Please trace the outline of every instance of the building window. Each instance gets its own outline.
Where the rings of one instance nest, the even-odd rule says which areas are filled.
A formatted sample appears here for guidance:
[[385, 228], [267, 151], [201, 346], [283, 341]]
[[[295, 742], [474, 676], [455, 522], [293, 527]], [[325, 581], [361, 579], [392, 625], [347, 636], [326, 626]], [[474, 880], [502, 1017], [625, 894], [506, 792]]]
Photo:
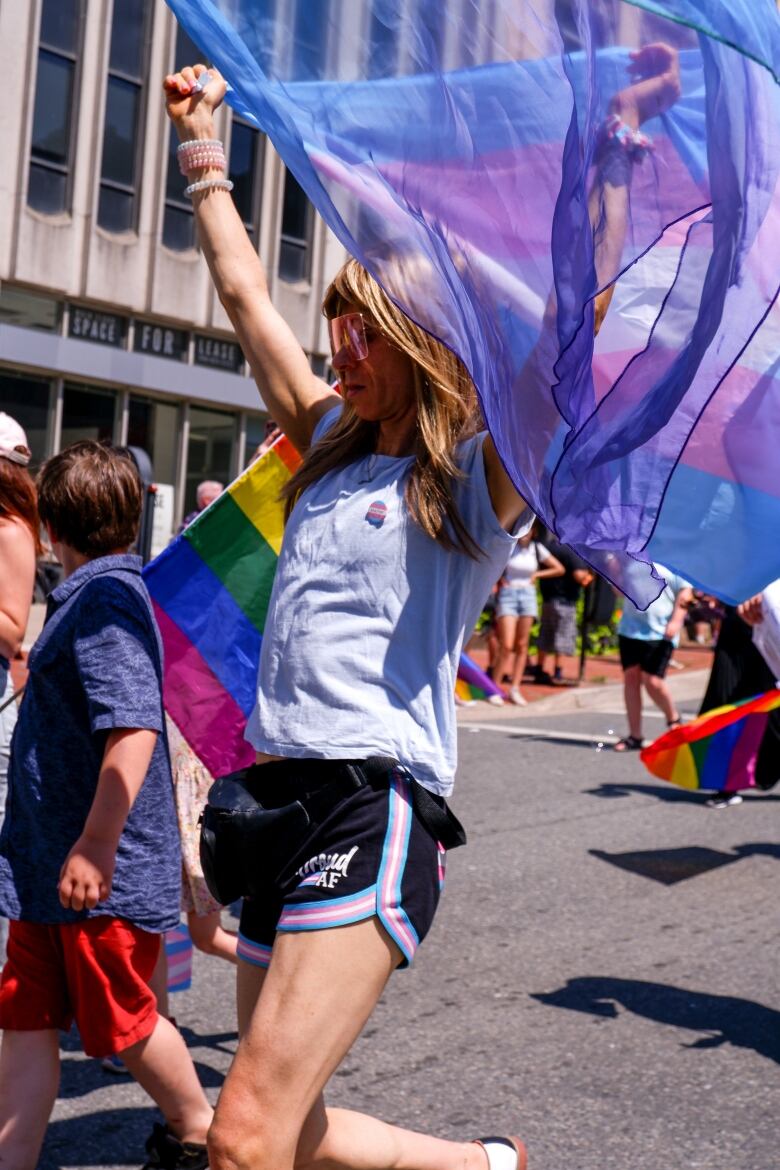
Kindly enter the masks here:
[[250, 237], [254, 238], [259, 225], [262, 190], [262, 170], [264, 150], [264, 137], [258, 129], [234, 115], [232, 123], [229, 166], [229, 177], [234, 182], [233, 198], [239, 214]]
[[275, 424], [265, 414], [246, 414], [245, 419], [245, 442], [244, 463], [245, 467], [250, 465], [257, 456], [258, 450]]
[[54, 332], [58, 332], [60, 327], [62, 307], [61, 303], [49, 298], [43, 297], [9, 286], [3, 286], [0, 290], [0, 321], [20, 327]]
[[138, 185], [143, 135], [141, 129], [146, 51], [151, 9], [150, 0], [114, 0], [112, 17], [98, 214], [98, 224], [108, 231], [117, 233], [135, 230], [137, 216]]
[[50, 380], [22, 375], [14, 371], [0, 370], [0, 402], [3, 410], [17, 420], [25, 431], [32, 454], [33, 467], [39, 465], [47, 456], [47, 442], [48, 424], [52, 387]]
[[175, 405], [143, 397], [131, 395], [129, 400], [127, 445], [143, 448], [150, 457], [156, 482], [175, 486], [179, 428], [179, 408]]
[[298, 80], [322, 80], [328, 46], [330, 41], [329, 30], [329, 16], [330, 0], [297, 0], [291, 44], [294, 46], [293, 77]]
[[398, 64], [398, 17], [396, 13], [388, 14], [387, 3], [375, 4], [371, 12], [368, 43], [368, 76], [372, 78], [381, 78], [395, 76]]
[[79, 440], [89, 439], [110, 442], [114, 441], [116, 425], [117, 397], [114, 392], [81, 385], [66, 383], [64, 387], [61, 444], [61, 450]]
[[196, 493], [198, 484], [205, 480], [215, 480], [225, 485], [230, 484], [234, 471], [233, 459], [237, 441], [236, 428], [237, 415], [196, 407], [190, 407], [190, 418], [184, 510], [185, 515], [196, 509]]
[[314, 209], [306, 194], [291, 172], [286, 171], [282, 215], [281, 241], [279, 259], [279, 274], [282, 279], [292, 282], [308, 280], [311, 266], [311, 245], [314, 217]]
[[73, 149], [73, 117], [83, 19], [83, 0], [44, 0], [42, 4], [27, 202], [30, 207], [47, 214], [55, 214], [68, 210]]
[[[183, 194], [187, 181], [180, 173], [177, 157], [178, 138], [175, 129], [171, 125], [168, 142], [168, 155], [162, 235], [162, 244], [174, 251], [181, 252], [193, 249], [197, 246], [197, 242], [192, 202]], [[177, 29], [173, 67], [175, 71], [202, 61], [204, 56], [183, 28], [177, 24]]]

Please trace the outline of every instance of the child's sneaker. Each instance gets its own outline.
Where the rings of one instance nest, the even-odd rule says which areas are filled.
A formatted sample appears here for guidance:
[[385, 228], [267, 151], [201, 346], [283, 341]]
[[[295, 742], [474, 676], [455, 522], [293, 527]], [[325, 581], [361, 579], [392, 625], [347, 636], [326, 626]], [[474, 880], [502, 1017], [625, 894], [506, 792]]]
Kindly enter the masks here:
[[488, 695], [487, 702], [494, 706], [504, 706], [504, 699], [501, 694], [496, 693]]
[[206, 1145], [201, 1143], [183, 1143], [173, 1134], [167, 1126], [155, 1123], [152, 1134], [146, 1142], [147, 1160], [141, 1170], [208, 1170], [208, 1154]]
[[109, 1072], [115, 1075], [130, 1075], [128, 1070], [124, 1063], [118, 1055], [112, 1054], [104, 1057], [101, 1061], [101, 1066], [104, 1071]]
[[520, 691], [518, 687], [511, 687], [509, 694], [510, 701], [514, 704], [519, 706], [523, 706], [527, 705], [527, 701]]

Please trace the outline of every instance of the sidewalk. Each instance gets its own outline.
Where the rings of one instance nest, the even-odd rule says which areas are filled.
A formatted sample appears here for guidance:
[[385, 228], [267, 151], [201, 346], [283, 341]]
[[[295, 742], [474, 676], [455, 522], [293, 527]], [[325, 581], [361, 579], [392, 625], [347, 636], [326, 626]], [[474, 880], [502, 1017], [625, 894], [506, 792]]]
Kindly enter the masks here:
[[[555, 686], [543, 685], [528, 681], [522, 684], [521, 690], [528, 703], [524, 708], [507, 702], [501, 708], [480, 700], [472, 707], [457, 707], [458, 722], [471, 722], [520, 719], [549, 714], [564, 714], [578, 711], [615, 709], [623, 706], [622, 672], [618, 656], [594, 656], [586, 659], [585, 680], [580, 686], [574, 685], [579, 673], [579, 660], [572, 658], [563, 659], [564, 683]], [[665, 677], [677, 702], [697, 702], [704, 693], [711, 668], [713, 656], [713, 648], [688, 644], [675, 650], [672, 661], [679, 664], [679, 668], [670, 668]], [[473, 639], [467, 651], [481, 669], [487, 667], [487, 650]]]

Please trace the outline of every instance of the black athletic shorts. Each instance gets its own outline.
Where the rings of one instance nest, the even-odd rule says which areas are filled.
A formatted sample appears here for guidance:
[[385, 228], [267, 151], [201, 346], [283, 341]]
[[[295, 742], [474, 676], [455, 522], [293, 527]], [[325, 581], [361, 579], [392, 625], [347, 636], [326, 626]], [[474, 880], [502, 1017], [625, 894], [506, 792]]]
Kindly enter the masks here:
[[265, 896], [242, 901], [237, 956], [255, 966], [268, 967], [276, 932], [296, 932], [338, 927], [376, 916], [403, 954], [402, 966], [407, 966], [432, 923], [444, 880], [445, 852], [415, 812], [411, 796], [412, 780], [400, 772], [393, 772], [388, 788], [365, 786], [336, 805], [312, 841], [310, 855], [296, 871], [282, 878], [280, 886], [270, 886]]
[[671, 640], [667, 639], [653, 640], [635, 639], [619, 635], [619, 648], [621, 664], [624, 670], [630, 667], [639, 666], [644, 673], [660, 678], [665, 676], [674, 648]]

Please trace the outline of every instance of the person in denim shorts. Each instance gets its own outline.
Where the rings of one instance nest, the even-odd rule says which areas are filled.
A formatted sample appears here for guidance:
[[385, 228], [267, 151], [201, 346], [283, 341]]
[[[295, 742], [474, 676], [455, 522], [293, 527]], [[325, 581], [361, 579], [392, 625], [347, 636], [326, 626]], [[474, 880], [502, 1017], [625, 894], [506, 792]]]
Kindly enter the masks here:
[[516, 548], [503, 573], [497, 599], [496, 618], [500, 648], [494, 673], [495, 680], [500, 686], [511, 665], [510, 701], [517, 705], [525, 705], [526, 701], [521, 692], [520, 687], [527, 660], [531, 630], [538, 617], [537, 580], [564, 575], [563, 565], [530, 532], [518, 540]]

